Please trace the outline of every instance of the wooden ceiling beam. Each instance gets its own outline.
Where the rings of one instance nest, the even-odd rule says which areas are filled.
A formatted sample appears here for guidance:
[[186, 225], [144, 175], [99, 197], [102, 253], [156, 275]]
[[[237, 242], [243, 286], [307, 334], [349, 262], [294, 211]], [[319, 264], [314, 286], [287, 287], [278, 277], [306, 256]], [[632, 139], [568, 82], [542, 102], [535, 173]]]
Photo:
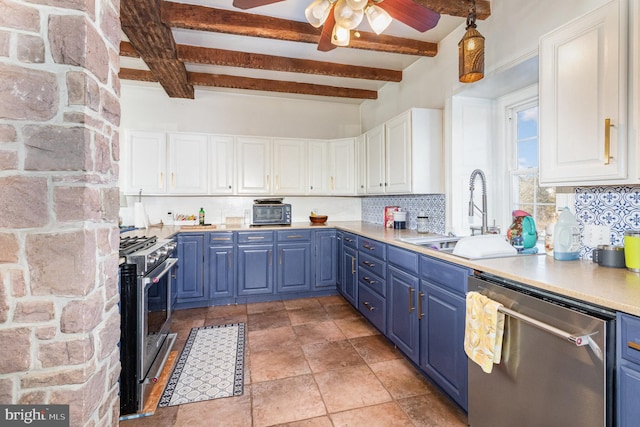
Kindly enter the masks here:
[[[413, 0], [414, 2], [430, 9], [443, 15], [447, 15], [466, 18], [469, 12], [472, 2], [469, 0]], [[476, 17], [480, 20], [485, 20], [491, 15], [490, 0], [476, 0]]]
[[160, 6], [163, 0], [122, 0], [120, 6], [120, 17], [122, 29], [129, 39], [131, 44], [150, 69], [152, 73], [160, 83], [170, 97], [194, 99], [194, 94], [193, 86], [188, 82], [185, 65], [177, 58], [174, 38], [170, 28], [163, 24], [160, 18]]
[[[192, 85], [260, 91], [287, 93], [335, 97], [357, 99], [377, 99], [377, 91], [321, 85], [293, 82], [280, 81], [204, 73], [189, 72], [187, 73], [189, 81]], [[124, 79], [141, 81], [158, 82], [150, 71], [121, 68], [119, 75], [120, 79]]]
[[[294, 21], [234, 11], [211, 8], [202, 6], [164, 1], [162, 5], [162, 21], [170, 27], [177, 28], [216, 32], [238, 35], [317, 44], [320, 39], [321, 30], [317, 29], [305, 22]], [[410, 55], [427, 56], [435, 56], [437, 52], [437, 43], [412, 40], [400, 37], [386, 36], [382, 37], [372, 33], [360, 32], [361, 38], [352, 37], [348, 48], [354, 48]]]
[[[337, 77], [398, 82], [402, 81], [402, 71], [349, 65], [310, 60], [233, 51], [195, 46], [185, 45], [176, 45], [178, 58], [183, 61], [189, 63], [269, 70], [276, 71], [322, 75]], [[120, 44], [120, 56], [139, 57], [132, 45], [123, 40]]]

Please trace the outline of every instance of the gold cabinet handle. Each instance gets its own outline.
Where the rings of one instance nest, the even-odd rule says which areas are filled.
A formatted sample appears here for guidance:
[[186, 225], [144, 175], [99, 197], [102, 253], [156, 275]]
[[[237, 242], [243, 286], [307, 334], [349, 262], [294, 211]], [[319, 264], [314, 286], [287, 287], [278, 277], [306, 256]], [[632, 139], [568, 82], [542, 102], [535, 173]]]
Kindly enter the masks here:
[[299, 235], [288, 235], [287, 238], [290, 239], [300, 239], [304, 237], [305, 236]]
[[330, 186], [331, 190], [335, 190], [334, 179], [333, 175], [332, 177], [331, 175], [330, 182]]
[[229, 269], [231, 269], [233, 264], [232, 261], [232, 255], [233, 255], [231, 251], [229, 252], [228, 253], [228, 265]]
[[261, 240], [265, 238], [264, 236], [248, 236], [248, 240]]
[[279, 175], [276, 175], [275, 179], [276, 185], [276, 189], [280, 189], [279, 182]]
[[174, 174], [172, 171], [171, 176], [171, 188], [174, 188], [175, 186], [174, 178]]
[[375, 267], [375, 263], [371, 263], [371, 262], [365, 260], [364, 262], [363, 260], [363, 264], [368, 267], [372, 268]]
[[422, 304], [422, 300], [425, 294], [423, 293], [425, 292], [419, 292], [418, 297], [418, 318], [419, 320], [423, 318], [424, 316]]
[[351, 274], [355, 274], [355, 259], [353, 256], [351, 259]]
[[628, 345], [629, 348], [640, 351], [640, 343], [632, 342], [634, 341], [628, 341], [627, 345]]
[[279, 255], [279, 264], [282, 265], [282, 259], [283, 253], [283, 249], [281, 249]]
[[219, 241], [229, 241], [232, 239], [228, 237], [215, 237], [213, 238], [212, 239], [212, 240]]
[[160, 188], [164, 188], [163, 181], [163, 172], [160, 172], [159, 186]]
[[412, 313], [415, 309], [415, 307], [413, 305], [413, 298], [414, 292], [415, 292], [413, 288], [409, 288], [408, 308], [409, 313]]
[[611, 122], [611, 118], [606, 118], [605, 121], [605, 126], [604, 132], [605, 130], [604, 141], [604, 164], [606, 165], [610, 164], [610, 160], [613, 158], [610, 155], [610, 129], [614, 126]]
[[374, 250], [375, 248], [374, 246], [367, 244], [363, 244], [363, 248], [370, 250]]
[[369, 278], [370, 277], [365, 276], [364, 278], [363, 276], [363, 282], [364, 280], [367, 284], [371, 285], [376, 283], [376, 281]]
[[272, 250], [269, 250], [269, 264], [271, 267], [272, 263]]

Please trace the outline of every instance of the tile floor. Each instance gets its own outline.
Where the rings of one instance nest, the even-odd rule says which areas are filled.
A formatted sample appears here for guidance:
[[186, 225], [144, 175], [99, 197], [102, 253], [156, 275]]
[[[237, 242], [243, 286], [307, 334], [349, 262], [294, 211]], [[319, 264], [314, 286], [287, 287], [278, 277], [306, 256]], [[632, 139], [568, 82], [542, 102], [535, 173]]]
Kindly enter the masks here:
[[245, 390], [242, 396], [214, 400], [158, 409], [153, 416], [119, 422], [121, 427], [214, 426], [260, 427], [265, 426], [304, 426], [313, 427], [346, 426], [389, 427], [404, 426], [461, 427], [467, 425], [466, 414], [454, 405], [433, 386], [374, 328], [341, 296], [324, 297], [231, 306], [224, 306], [176, 311], [172, 328], [179, 334], [175, 349], [181, 350], [191, 328], [207, 325], [240, 322], [247, 323], [247, 352], [245, 356]]

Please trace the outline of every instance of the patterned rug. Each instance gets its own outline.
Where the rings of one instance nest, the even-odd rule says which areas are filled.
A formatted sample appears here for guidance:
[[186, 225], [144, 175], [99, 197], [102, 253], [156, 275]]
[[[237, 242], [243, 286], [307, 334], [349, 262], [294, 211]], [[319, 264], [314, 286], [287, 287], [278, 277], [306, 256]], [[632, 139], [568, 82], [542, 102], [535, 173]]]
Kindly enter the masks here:
[[184, 348], [178, 360], [158, 405], [160, 407], [171, 406], [225, 397], [242, 395], [244, 378], [245, 323], [223, 325], [207, 326], [192, 329]]

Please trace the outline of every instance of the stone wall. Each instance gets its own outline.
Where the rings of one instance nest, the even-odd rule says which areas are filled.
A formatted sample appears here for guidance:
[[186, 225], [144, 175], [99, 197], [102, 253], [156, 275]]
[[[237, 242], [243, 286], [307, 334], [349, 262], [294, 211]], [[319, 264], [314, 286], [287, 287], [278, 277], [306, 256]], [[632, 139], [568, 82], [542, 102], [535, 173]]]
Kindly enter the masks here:
[[119, 371], [118, 252], [119, 232], [117, 226], [119, 202], [117, 183], [119, 154], [118, 130], [120, 118], [118, 56], [120, 37], [119, 0], [0, 0], [0, 404], [69, 404], [71, 426], [116, 426], [119, 417], [118, 384]]

